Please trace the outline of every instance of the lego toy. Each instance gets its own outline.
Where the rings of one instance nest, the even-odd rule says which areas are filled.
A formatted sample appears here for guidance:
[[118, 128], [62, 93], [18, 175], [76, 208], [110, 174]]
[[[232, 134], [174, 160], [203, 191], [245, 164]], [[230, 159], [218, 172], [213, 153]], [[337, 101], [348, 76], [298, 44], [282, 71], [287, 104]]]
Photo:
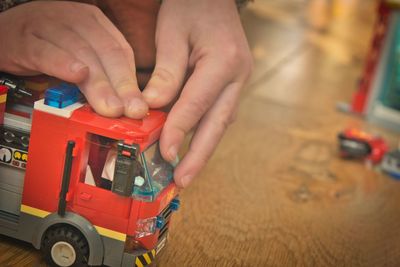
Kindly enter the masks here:
[[[45, 98], [35, 102], [33, 107], [22, 105], [16, 101], [7, 101], [6, 107], [4, 102], [16, 92], [29, 94], [29, 90], [17, 82], [7, 81], [0, 86], [0, 116], [3, 121], [0, 134], [0, 234], [26, 241], [42, 251], [47, 262], [53, 266], [96, 266], [100, 265], [117, 266], [144, 266], [149, 264], [165, 245], [172, 212], [179, 208], [178, 190], [173, 181], [173, 167], [161, 157], [158, 145], [159, 136], [166, 118], [166, 113], [153, 110], [142, 120], [134, 120], [124, 117], [114, 119], [102, 117], [94, 112], [88, 104], [83, 102], [77, 87], [66, 84], [56, 86], [46, 91]], [[104, 172], [108, 172], [108, 177], [103, 177]]]
[[360, 82], [358, 90], [354, 93], [351, 105], [351, 111], [358, 113], [365, 113], [367, 109], [368, 102], [368, 98], [370, 97], [379, 62], [382, 56], [382, 51], [384, 48], [388, 30], [389, 26], [389, 22], [391, 14], [391, 9], [386, 0], [381, 0], [378, 9], [378, 18], [374, 27], [374, 33], [371, 45]]
[[382, 170], [394, 178], [400, 180], [400, 150], [395, 150], [385, 154], [384, 158], [381, 165]]
[[[369, 121], [400, 132], [400, 81], [399, 77], [400, 63], [399, 59], [400, 53], [400, 2], [396, 0], [380, 0], [378, 11], [378, 18], [375, 25], [374, 34], [363, 73], [358, 89], [353, 96], [349, 111], [364, 115]], [[338, 107], [347, 110], [345, 104]]]
[[356, 129], [350, 128], [352, 129], [347, 129], [338, 135], [339, 147], [340, 157], [346, 158], [363, 159], [374, 164], [376, 164], [380, 162], [385, 154], [388, 150], [388, 146], [383, 138], [376, 136], [371, 135]]

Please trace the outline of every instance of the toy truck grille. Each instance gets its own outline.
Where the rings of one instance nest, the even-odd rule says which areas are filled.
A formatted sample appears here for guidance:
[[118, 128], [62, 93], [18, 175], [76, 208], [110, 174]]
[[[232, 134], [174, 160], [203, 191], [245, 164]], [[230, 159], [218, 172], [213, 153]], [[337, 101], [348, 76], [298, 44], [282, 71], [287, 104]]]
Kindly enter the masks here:
[[169, 224], [172, 212], [170, 205], [166, 205], [168, 206], [160, 213], [161, 214], [159, 215], [165, 219], [165, 223], [164, 224], [160, 230], [159, 233], [159, 238], [157, 239], [161, 240], [168, 232]]

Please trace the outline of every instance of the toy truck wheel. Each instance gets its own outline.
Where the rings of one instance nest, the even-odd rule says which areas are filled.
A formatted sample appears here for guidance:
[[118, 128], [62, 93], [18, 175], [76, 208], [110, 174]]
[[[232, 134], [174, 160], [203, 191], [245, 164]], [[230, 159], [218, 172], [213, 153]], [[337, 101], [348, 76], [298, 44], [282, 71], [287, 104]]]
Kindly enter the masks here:
[[87, 241], [79, 231], [71, 227], [65, 226], [62, 226], [49, 229], [44, 236], [42, 243], [41, 249], [47, 262], [52, 266], [58, 266], [67, 267], [71, 266], [75, 267], [88, 266], [89, 247]]

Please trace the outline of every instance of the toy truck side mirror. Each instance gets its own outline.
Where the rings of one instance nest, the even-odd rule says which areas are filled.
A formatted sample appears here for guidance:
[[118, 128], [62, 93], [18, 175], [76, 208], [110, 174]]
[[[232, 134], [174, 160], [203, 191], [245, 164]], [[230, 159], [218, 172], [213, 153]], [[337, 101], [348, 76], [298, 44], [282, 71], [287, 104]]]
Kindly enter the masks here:
[[138, 161], [138, 155], [139, 147], [135, 144], [131, 145], [122, 143], [122, 141], [118, 142], [117, 151], [118, 151], [116, 161], [114, 173], [114, 177], [112, 185], [111, 191], [117, 194], [125, 196], [129, 196], [132, 194], [136, 176], [141, 176], [143, 172], [143, 168]]

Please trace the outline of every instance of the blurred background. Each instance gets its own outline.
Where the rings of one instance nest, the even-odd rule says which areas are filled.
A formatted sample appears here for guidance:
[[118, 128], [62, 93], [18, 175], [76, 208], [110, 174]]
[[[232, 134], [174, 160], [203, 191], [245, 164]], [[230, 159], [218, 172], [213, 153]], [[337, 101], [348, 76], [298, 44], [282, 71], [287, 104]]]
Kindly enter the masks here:
[[[367, 87], [375, 96], [382, 85], [374, 83], [372, 68], [377, 73], [383, 68], [380, 59], [386, 45], [381, 33], [389, 33], [389, 9], [380, 9], [380, 2], [371, 0], [256, 0], [242, 11], [243, 24], [249, 40], [255, 63], [254, 73], [243, 95], [237, 120], [229, 130], [208, 166], [189, 188], [181, 193], [183, 206], [174, 221], [168, 248], [158, 262], [161, 266], [399, 266], [400, 262], [400, 182], [385, 174], [379, 164], [372, 163], [364, 157], [357, 160], [345, 160], [340, 157], [337, 135], [349, 127], [362, 130], [369, 134], [381, 136], [390, 150], [397, 149], [399, 138], [395, 122], [390, 125], [374, 121], [371, 117]], [[394, 118], [398, 122], [400, 117], [395, 114]]]

